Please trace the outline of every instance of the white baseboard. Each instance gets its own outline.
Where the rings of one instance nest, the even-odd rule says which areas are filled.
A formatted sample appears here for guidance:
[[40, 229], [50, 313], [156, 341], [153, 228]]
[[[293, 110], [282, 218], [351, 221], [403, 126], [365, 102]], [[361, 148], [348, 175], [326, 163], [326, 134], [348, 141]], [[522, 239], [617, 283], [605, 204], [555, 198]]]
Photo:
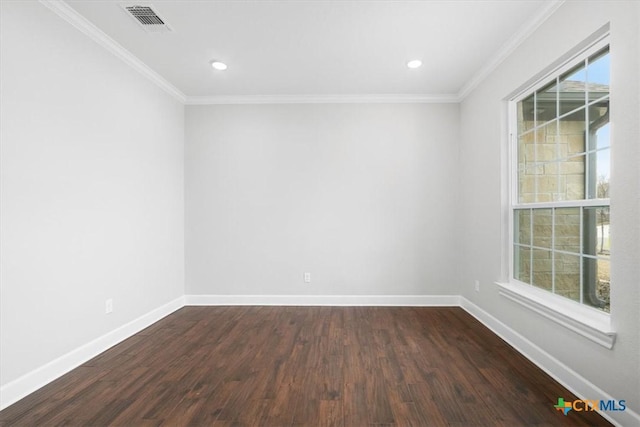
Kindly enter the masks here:
[[291, 306], [459, 306], [459, 296], [455, 295], [185, 295], [185, 305], [207, 306], [238, 305], [268, 305]]
[[137, 318], [98, 338], [14, 380], [0, 388], [0, 411], [63, 375], [113, 346], [121, 342], [184, 306], [184, 295]]
[[[505, 324], [464, 297], [460, 296], [460, 306], [484, 325], [562, 385], [581, 399], [600, 400], [615, 400], [613, 397], [577, 373], [569, 367]], [[618, 412], [605, 412], [599, 411], [598, 413], [615, 425], [623, 426], [640, 425], [640, 415], [627, 407], [626, 411]]]
[[[0, 388], [0, 410], [5, 408], [99, 354], [184, 306], [259, 305], [302, 306], [414, 306], [427, 307], [450, 306], [461, 307], [574, 394], [582, 399], [605, 400], [614, 400], [614, 398], [511, 328], [464, 297], [455, 295], [253, 295], [184, 295], [128, 323], [5, 385]], [[614, 424], [622, 426], [633, 425], [640, 425], [640, 415], [628, 408], [622, 412], [600, 412], [600, 414]]]

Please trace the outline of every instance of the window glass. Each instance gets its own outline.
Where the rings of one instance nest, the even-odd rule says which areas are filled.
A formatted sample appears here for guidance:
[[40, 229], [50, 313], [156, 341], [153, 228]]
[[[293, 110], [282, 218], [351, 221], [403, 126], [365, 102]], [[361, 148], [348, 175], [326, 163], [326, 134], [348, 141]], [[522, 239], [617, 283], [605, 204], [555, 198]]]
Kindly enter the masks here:
[[513, 207], [513, 278], [520, 281], [596, 308], [608, 311], [610, 283], [609, 277], [610, 253], [609, 227], [610, 223], [609, 186], [611, 171], [610, 153], [612, 145], [609, 118], [609, 76], [610, 60], [608, 47], [590, 54], [586, 54], [563, 72], [550, 76], [516, 101], [516, 147], [517, 157], [516, 198]]

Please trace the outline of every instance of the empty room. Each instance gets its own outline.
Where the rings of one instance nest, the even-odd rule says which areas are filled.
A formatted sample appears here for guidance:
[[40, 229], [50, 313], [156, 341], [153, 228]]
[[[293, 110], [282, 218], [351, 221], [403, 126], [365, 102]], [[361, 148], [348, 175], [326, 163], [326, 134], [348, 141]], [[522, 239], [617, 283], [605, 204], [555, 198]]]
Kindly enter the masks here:
[[1, 0], [0, 8], [0, 426], [294, 426], [640, 426], [640, 1], [553, 0], [365, 1]]

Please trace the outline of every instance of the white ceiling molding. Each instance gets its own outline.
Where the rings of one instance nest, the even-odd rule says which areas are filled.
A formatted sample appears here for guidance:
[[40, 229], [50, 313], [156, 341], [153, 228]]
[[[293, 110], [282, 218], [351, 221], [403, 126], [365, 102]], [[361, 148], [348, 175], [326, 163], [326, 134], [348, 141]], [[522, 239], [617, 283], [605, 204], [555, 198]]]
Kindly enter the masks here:
[[515, 51], [517, 47], [521, 44], [555, 12], [566, 0], [552, 0], [547, 3], [532, 19], [517, 32], [513, 36], [509, 41], [505, 43], [497, 53], [465, 83], [458, 93], [456, 97], [462, 101], [505, 60]]
[[326, 104], [335, 103], [339, 104], [350, 103], [460, 103], [484, 80], [567, 0], [551, 0], [525, 25], [491, 58], [464, 84], [457, 94], [375, 94], [331, 95], [266, 95], [188, 96], [156, 72], [72, 8], [63, 0], [38, 0], [45, 6], [78, 29], [178, 100], [183, 104], [192, 105], [255, 104], [290, 104], [321, 103]]
[[114, 40], [99, 29], [62, 0], [40, 0], [40, 3], [48, 8], [82, 32], [127, 64], [157, 85], [166, 92], [171, 95], [182, 103], [186, 102], [186, 95], [136, 57]]
[[454, 94], [440, 94], [436, 95], [424, 94], [417, 95], [413, 94], [408, 95], [404, 94], [355, 94], [353, 95], [268, 95], [246, 96], [188, 96], [186, 100], [186, 105], [214, 105], [237, 104], [338, 104], [361, 103], [423, 103], [427, 104], [440, 103], [457, 103], [461, 100]]

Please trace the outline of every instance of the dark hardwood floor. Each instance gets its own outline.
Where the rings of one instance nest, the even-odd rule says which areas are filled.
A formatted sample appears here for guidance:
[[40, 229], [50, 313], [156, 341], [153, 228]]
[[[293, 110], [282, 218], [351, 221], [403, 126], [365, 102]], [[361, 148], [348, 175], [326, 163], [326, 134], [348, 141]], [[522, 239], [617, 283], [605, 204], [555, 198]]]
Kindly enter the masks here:
[[86, 363], [24, 399], [0, 412], [0, 426], [110, 425], [143, 426], [215, 426], [248, 425], [281, 426], [367, 426], [433, 426], [610, 425], [597, 412], [571, 412], [566, 416], [554, 409], [558, 396], [570, 401], [576, 398], [464, 311], [458, 308], [343, 307], [185, 307]]

